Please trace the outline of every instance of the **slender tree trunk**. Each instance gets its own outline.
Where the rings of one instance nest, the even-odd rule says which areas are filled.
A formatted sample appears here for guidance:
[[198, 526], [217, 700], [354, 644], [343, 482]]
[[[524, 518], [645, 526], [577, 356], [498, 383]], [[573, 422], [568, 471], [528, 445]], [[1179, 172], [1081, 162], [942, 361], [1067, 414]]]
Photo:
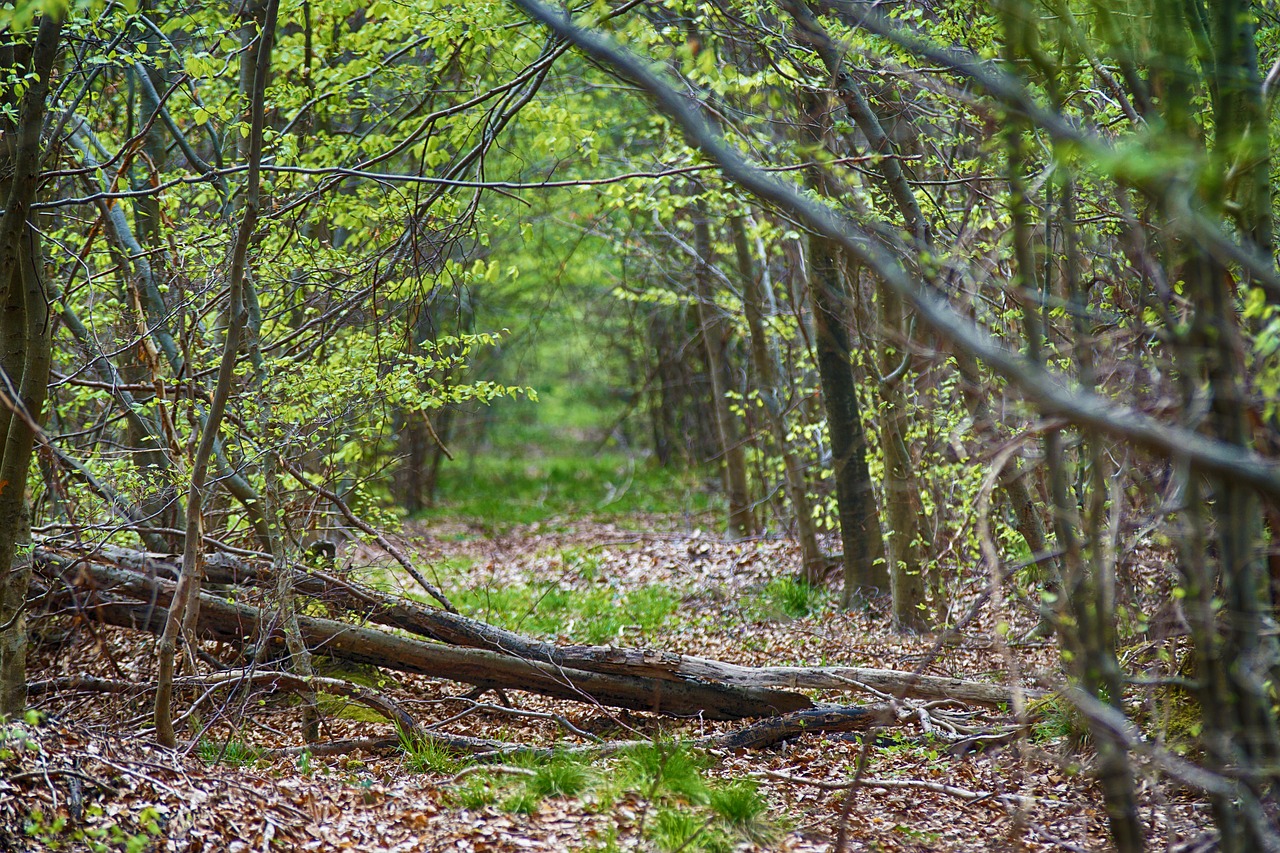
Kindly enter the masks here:
[[172, 686], [175, 654], [181, 628], [194, 625], [197, 619], [203, 556], [203, 504], [207, 472], [218, 432], [235, 377], [235, 365], [248, 314], [244, 292], [248, 247], [258, 218], [260, 199], [259, 172], [262, 154], [265, 113], [265, 91], [275, 33], [279, 0], [268, 0], [262, 26], [254, 71], [250, 111], [249, 166], [245, 206], [233, 248], [229, 273], [228, 322], [217, 382], [193, 462], [187, 502], [187, 523], [182, 572], [158, 647], [159, 660], [155, 712], [157, 739], [160, 744], [171, 748], [177, 745], [172, 720]]
[[826, 560], [818, 545], [815, 522], [802, 466], [789, 438], [786, 420], [778, 396], [781, 384], [777, 362], [764, 323], [764, 308], [766, 301], [761, 280], [755, 273], [743, 218], [735, 217], [731, 223], [739, 274], [744, 292], [744, 310], [749, 329], [751, 355], [766, 420], [777, 451], [782, 456], [787, 492], [793, 510], [802, 559], [801, 579], [811, 584], [819, 583], [825, 578]]
[[694, 218], [695, 246], [698, 256], [695, 278], [699, 319], [710, 378], [713, 411], [729, 505], [729, 529], [739, 537], [755, 535], [756, 526], [749, 493], [745, 458], [727, 396], [727, 343], [729, 332], [718, 313], [711, 276], [713, 252], [711, 235], [704, 208], [700, 203], [696, 209]]
[[[1057, 541], [1063, 552], [1058, 632], [1068, 669], [1088, 696], [1124, 717], [1124, 682], [1116, 654], [1114, 556], [1107, 553], [1103, 535], [1107, 500], [1107, 483], [1099, 435], [1094, 430], [1083, 430], [1084, 507], [1068, 485], [1068, 460], [1061, 429], [1048, 430], [1044, 443]], [[1050, 269], [1046, 267], [1042, 290], [1036, 283], [1036, 256], [1026, 180], [1025, 121], [1011, 116], [1007, 120], [1007, 167], [1010, 215], [1013, 224], [1014, 282], [1022, 302], [1028, 356], [1035, 362], [1051, 357], [1041, 308], [1050, 292]], [[1088, 718], [1098, 753], [1098, 780], [1103, 793], [1112, 838], [1119, 853], [1140, 853], [1146, 845], [1127, 747], [1122, 735]], [[1082, 384], [1090, 388], [1096, 383], [1092, 363], [1093, 343], [1083, 322], [1083, 303], [1073, 225], [1072, 183], [1065, 181], [1057, 214], [1064, 240], [1063, 277], [1066, 301], [1076, 307], [1073, 346]], [[1006, 37], [1005, 58], [1011, 65], [1023, 60], [1041, 63], [1036, 25], [1023, 4], [1007, 0], [1001, 6]], [[1059, 100], [1051, 82], [1050, 98]]]
[[44, 259], [39, 230], [30, 222], [44, 154], [41, 138], [48, 94], [63, 25], [61, 14], [44, 14], [33, 45], [18, 44], [11, 33], [0, 33], [0, 74], [8, 78], [28, 78], [29, 84], [20, 103], [8, 92], [0, 95], [0, 102], [17, 121], [0, 114], [0, 197], [6, 200], [0, 222], [0, 344], [0, 367], [5, 373], [1, 387], [0, 484], [0, 717], [20, 713], [26, 704], [26, 627], [23, 613], [31, 569], [29, 511], [25, 491], [35, 438], [44, 416], [51, 357], [51, 317], [44, 282]]
[[[884, 499], [887, 524], [886, 551], [888, 561], [894, 624], [901, 630], [924, 630], [929, 624], [919, 537], [919, 493], [907, 436], [908, 423], [907, 398], [903, 388], [909, 369], [910, 351], [900, 352], [890, 341], [879, 346], [880, 367], [878, 427], [885, 461]], [[896, 295], [885, 289], [880, 292], [881, 326], [885, 333], [906, 343], [908, 333], [902, 303]], [[901, 347], [907, 349], [909, 342]]]
[[844, 586], [842, 594], [843, 606], [851, 606], [859, 594], [883, 593], [889, 590], [889, 575], [878, 545], [882, 540], [877, 508], [867, 460], [867, 441], [861, 418], [851, 357], [850, 341], [843, 310], [849, 299], [839, 261], [838, 246], [826, 237], [811, 234], [809, 242], [809, 269], [808, 290], [813, 309], [815, 344], [824, 405], [834, 464], [838, 510], [843, 548]]
[[[844, 73], [842, 51], [802, 0], [786, 0], [785, 7], [815, 45], [836, 87], [836, 92], [872, 150], [884, 156], [877, 162], [875, 169], [900, 217], [901, 224], [918, 244], [933, 257], [940, 255], [933, 244], [933, 230], [921, 209], [915, 190], [903, 169], [896, 146], [885, 131], [879, 115], [853, 75]], [[999, 481], [1016, 520], [1015, 525], [1033, 555], [1045, 555], [1049, 549], [1039, 502], [1027, 487], [1023, 472], [1016, 463]], [[956, 358], [964, 380], [964, 397], [979, 432], [992, 432], [994, 428], [986, 387], [976, 362], [963, 351], [957, 351]], [[905, 518], [906, 507], [899, 503], [890, 512], [897, 520], [890, 520], [894, 529], [918, 528], [920, 521]], [[894, 442], [886, 442], [886, 461], [895, 456], [904, 459], [905, 446], [900, 447]], [[1046, 573], [1051, 580], [1059, 574], [1055, 559]], [[902, 495], [909, 485], [900, 482], [895, 491]], [[910, 582], [902, 591], [914, 593]], [[917, 142], [909, 147], [920, 150], [924, 147]], [[1047, 633], [1052, 630], [1046, 621], [1044, 627]], [[899, 558], [891, 558], [895, 566]]]
[[[142, 416], [127, 419], [127, 441], [135, 450], [130, 456], [143, 478], [147, 489], [139, 503], [145, 517], [154, 519], [157, 526], [179, 529], [184, 524], [178, 509], [180, 503], [171, 472], [172, 462], [161, 439], [163, 432], [161, 424], [141, 422]], [[137, 126], [149, 128], [143, 138], [142, 155], [134, 160], [134, 190], [143, 190], [159, 180], [167, 160], [163, 121], [158, 117], [161, 106], [157, 96], [166, 87], [161, 73], [139, 63], [131, 71], [137, 80]], [[145, 296], [139, 291], [141, 283], [135, 279], [121, 296], [134, 310], [126, 312], [128, 327], [122, 331], [126, 337], [137, 336], [141, 345], [128, 351], [137, 353], [136, 360], [123, 363], [120, 370], [121, 377], [130, 384], [158, 382], [156, 353], [145, 318]], [[164, 252], [159, 194], [144, 194], [134, 200], [135, 231], [138, 242], [150, 258], [152, 275], [159, 281], [164, 278]], [[161, 56], [161, 41], [155, 32], [147, 29], [140, 35], [151, 57]], [[166, 534], [169, 549], [181, 549], [180, 535]], [[154, 406], [164, 406], [163, 400], [156, 400]], [[121, 281], [129, 281], [126, 275], [120, 275]], [[150, 15], [154, 10], [144, 9]]]

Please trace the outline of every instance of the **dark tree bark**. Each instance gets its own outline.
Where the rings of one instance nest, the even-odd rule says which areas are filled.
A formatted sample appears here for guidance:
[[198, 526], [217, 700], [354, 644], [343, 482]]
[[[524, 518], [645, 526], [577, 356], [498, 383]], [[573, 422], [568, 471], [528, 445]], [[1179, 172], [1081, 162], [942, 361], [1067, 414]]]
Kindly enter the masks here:
[[0, 366], [4, 373], [0, 396], [4, 403], [0, 416], [0, 644], [0, 717], [20, 713], [26, 705], [26, 652], [25, 599], [31, 571], [29, 510], [25, 490], [36, 435], [43, 421], [51, 358], [51, 319], [48, 294], [44, 286], [45, 262], [40, 234], [32, 215], [45, 149], [42, 134], [50, 83], [60, 42], [63, 21], [60, 14], [44, 14], [33, 43], [27, 45], [13, 32], [0, 33], [0, 77], [29, 80], [26, 90], [20, 101], [8, 87], [0, 95], [0, 139], [0, 196], [6, 203], [0, 222]]
[[847, 608], [861, 594], [883, 593], [889, 590], [888, 572], [879, 544], [882, 540], [877, 508], [867, 461], [867, 442], [859, 407], [848, 331], [843, 310], [848, 301], [848, 294], [840, 264], [838, 244], [825, 237], [812, 234], [809, 243], [809, 265], [808, 290], [813, 309], [815, 342], [820, 379], [835, 471], [836, 491], [843, 548], [844, 584], [841, 601]]
[[695, 249], [698, 256], [694, 273], [700, 329], [710, 377], [711, 407], [716, 430], [729, 507], [729, 529], [739, 537], [748, 537], [757, 531], [748, 485], [745, 456], [728, 398], [728, 328], [719, 314], [712, 281], [713, 244], [704, 205], [698, 203], [694, 213]]

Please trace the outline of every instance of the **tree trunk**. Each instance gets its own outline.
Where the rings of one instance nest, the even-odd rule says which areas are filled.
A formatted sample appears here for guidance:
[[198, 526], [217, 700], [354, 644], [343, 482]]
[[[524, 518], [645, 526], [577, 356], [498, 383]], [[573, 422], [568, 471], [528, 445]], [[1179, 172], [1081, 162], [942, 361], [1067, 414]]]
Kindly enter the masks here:
[[901, 299], [886, 289], [880, 293], [881, 329], [894, 340], [882, 342], [878, 350], [881, 362], [878, 387], [881, 404], [878, 421], [885, 467], [884, 498], [887, 525], [886, 548], [892, 597], [893, 622], [899, 630], [925, 630], [929, 623], [920, 545], [918, 489], [907, 436], [908, 420], [906, 395], [902, 387], [909, 372], [910, 346]]
[[31, 569], [29, 517], [25, 489], [36, 433], [43, 421], [51, 358], [51, 315], [43, 281], [45, 266], [40, 233], [30, 222], [44, 154], [41, 139], [50, 80], [60, 40], [62, 17], [44, 14], [33, 45], [18, 44], [11, 33], [0, 33], [0, 76], [30, 80], [24, 96], [18, 103], [8, 88], [0, 99], [7, 111], [0, 114], [0, 173], [5, 207], [0, 226], [0, 361], [4, 373], [4, 406], [0, 414], [2, 458], [0, 462], [0, 717], [21, 713], [26, 704], [26, 628], [23, 614]]
[[801, 577], [806, 583], [817, 584], [824, 580], [827, 562], [818, 545], [814, 518], [802, 465], [789, 439], [787, 425], [778, 396], [781, 384], [776, 356], [772, 348], [764, 322], [764, 308], [766, 301], [762, 282], [755, 274], [743, 218], [735, 217], [731, 223], [739, 273], [744, 293], [743, 304], [750, 335], [751, 355], [765, 416], [776, 450], [782, 458], [787, 492], [793, 511], [802, 559]]
[[694, 222], [695, 243], [698, 259], [695, 274], [699, 320], [710, 377], [712, 405], [729, 506], [729, 529], [739, 537], [755, 535], [756, 526], [749, 493], [745, 457], [727, 395], [729, 378], [727, 350], [729, 331], [719, 314], [711, 278], [713, 251], [711, 235], [703, 203], [696, 206]]
[[200, 595], [203, 555], [203, 504], [207, 471], [235, 376], [235, 365], [248, 314], [244, 292], [249, 242], [257, 222], [260, 199], [259, 170], [262, 156], [266, 81], [270, 65], [279, 0], [267, 0], [254, 67], [250, 121], [247, 192], [242, 218], [234, 242], [228, 275], [227, 326], [217, 380], [193, 462], [187, 501], [187, 522], [182, 570], [174, 601], [158, 645], [158, 686], [155, 705], [156, 738], [159, 743], [170, 748], [177, 745], [172, 719], [172, 684], [175, 654], [180, 633], [186, 635], [199, 621]]
[[[947, 699], [993, 706], [1010, 704], [1014, 693], [1004, 686], [900, 671], [857, 667], [745, 666], [653, 649], [553, 644], [375, 590], [317, 570], [291, 571], [296, 592], [363, 620], [448, 645], [490, 652], [516, 660], [537, 662], [564, 670], [751, 689], [874, 691], [918, 699]], [[123, 595], [143, 603], [167, 604], [173, 597], [173, 579], [179, 576], [180, 566], [149, 554], [103, 545], [90, 558], [78, 552], [64, 554], [37, 548], [36, 565], [47, 588], [57, 590], [67, 577], [79, 577], [79, 585], [95, 596]], [[270, 588], [280, 585], [273, 569], [225, 555], [210, 555], [207, 567], [210, 583]], [[211, 623], [222, 638], [237, 642], [253, 634], [251, 625], [230, 626], [219, 617]], [[121, 621], [123, 610], [107, 622], [151, 629], [158, 621], [131, 623]], [[92, 616], [98, 610], [82, 601], [80, 611]], [[1045, 691], [1022, 689], [1026, 697], [1043, 696]], [[394, 657], [382, 663], [393, 668], [399, 665]], [[225, 602], [226, 594], [213, 597]]]
[[844, 583], [842, 602], [845, 607], [851, 606], [859, 594], [884, 593], [890, 588], [887, 568], [877, 546], [882, 540], [877, 508], [867, 461], [867, 442], [859, 408], [848, 333], [843, 310], [849, 298], [840, 266], [837, 245], [825, 237], [811, 234], [808, 290], [813, 309], [815, 340], [820, 379], [833, 457], [843, 549]]

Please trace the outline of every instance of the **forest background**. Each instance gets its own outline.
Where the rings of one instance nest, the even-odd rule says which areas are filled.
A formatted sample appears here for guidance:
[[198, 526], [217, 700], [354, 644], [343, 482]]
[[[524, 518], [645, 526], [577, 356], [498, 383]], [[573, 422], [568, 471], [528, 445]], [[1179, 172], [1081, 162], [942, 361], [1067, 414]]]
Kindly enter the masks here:
[[[558, 481], [606, 485], [595, 508], [695, 513], [706, 500], [662, 486], [671, 468], [707, 472], [732, 538], [787, 532], [799, 545], [796, 585], [818, 588], [838, 574], [843, 608], [878, 608], [898, 632], [960, 632], [988, 606], [999, 645], [1055, 637], [1065, 679], [1056, 684], [1086, 730], [1113, 843], [1126, 852], [1147, 845], [1134, 766], [1202, 792], [1222, 850], [1280, 849], [1276, 795], [1280, 772], [1274, 530], [1280, 522], [1280, 275], [1275, 267], [1273, 104], [1280, 73], [1277, 9], [1241, 0], [970, 2], [587, 3], [566, 11], [528, 0], [510, 4], [253, 2], [213, 5], [45, 1], [1, 8], [0, 357], [5, 408], [0, 487], [0, 713], [26, 708], [28, 625], [70, 606], [155, 632], [154, 739], [178, 744], [185, 682], [211, 663], [195, 652], [217, 612], [202, 590], [222, 554], [270, 567], [272, 623], [239, 638], [255, 665], [278, 635], [313, 739], [316, 686], [296, 566], [332, 560], [346, 540], [374, 543], [419, 584], [426, 621], [458, 613], [447, 592], [387, 533], [404, 517], [438, 519], [441, 503], [510, 522], [527, 486], [545, 503]], [[88, 610], [70, 579], [112, 547], [175, 556], [173, 581], [112, 580], [153, 605], [142, 621], [118, 601]], [[1154, 721], [1191, 708], [1190, 743], [1170, 751]]]

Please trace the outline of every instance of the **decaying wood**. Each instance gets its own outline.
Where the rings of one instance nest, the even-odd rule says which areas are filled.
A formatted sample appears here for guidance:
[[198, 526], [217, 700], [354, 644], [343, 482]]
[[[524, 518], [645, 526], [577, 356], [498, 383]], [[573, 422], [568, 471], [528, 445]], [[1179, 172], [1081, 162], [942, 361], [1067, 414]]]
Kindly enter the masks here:
[[735, 731], [705, 740], [702, 745], [729, 750], [760, 749], [788, 739], [818, 732], [841, 732], [862, 730], [879, 725], [890, 725], [897, 722], [897, 715], [890, 704], [877, 704], [868, 706], [806, 709], [763, 720]]
[[[812, 707], [812, 701], [799, 693], [707, 683], [690, 680], [673, 681], [640, 675], [588, 672], [475, 648], [462, 648], [399, 636], [383, 631], [326, 619], [299, 616], [299, 627], [309, 647], [332, 658], [449, 679], [487, 688], [517, 689], [568, 700], [671, 715], [720, 720], [767, 717]], [[173, 582], [85, 560], [64, 560], [45, 554], [39, 561], [44, 571], [57, 566], [57, 583], [77, 583], [87, 596], [78, 605], [85, 616], [111, 624], [155, 631], [173, 594]], [[256, 636], [261, 610], [206, 593], [201, 593], [198, 633], [205, 637], [244, 646]], [[106, 591], [147, 603], [123, 603], [106, 598]], [[283, 645], [279, 635], [268, 638], [273, 645]]]
[[[1002, 685], [878, 668], [778, 666], [751, 667], [653, 649], [576, 645], [558, 645], [537, 640], [473, 619], [399, 598], [330, 573], [300, 568], [294, 583], [297, 592], [355, 614], [363, 619], [451, 645], [484, 650], [559, 667], [596, 673], [635, 676], [677, 682], [695, 681], [754, 689], [823, 690], [885, 694], [898, 698], [947, 699], [989, 706], [1013, 705], [1013, 691]], [[224, 554], [209, 555], [205, 571], [210, 583], [264, 586], [274, 584], [268, 568]], [[176, 567], [167, 557], [104, 545], [98, 556], [141, 574], [175, 577]], [[1043, 690], [1023, 689], [1026, 699], [1047, 695]]]
[[[423, 731], [411, 715], [392, 699], [369, 687], [340, 679], [313, 676], [306, 678], [287, 672], [265, 670], [253, 671], [234, 670], [215, 673], [207, 676], [194, 676], [175, 678], [172, 683], [175, 688], [192, 687], [210, 688], [219, 687], [235, 687], [248, 683], [264, 685], [274, 690], [296, 693], [314, 692], [342, 696], [370, 708], [392, 722], [403, 737], [417, 741], [423, 739]], [[105, 693], [147, 693], [156, 691], [157, 683], [88, 677], [67, 677], [34, 682], [28, 684], [28, 696], [71, 691]]]

